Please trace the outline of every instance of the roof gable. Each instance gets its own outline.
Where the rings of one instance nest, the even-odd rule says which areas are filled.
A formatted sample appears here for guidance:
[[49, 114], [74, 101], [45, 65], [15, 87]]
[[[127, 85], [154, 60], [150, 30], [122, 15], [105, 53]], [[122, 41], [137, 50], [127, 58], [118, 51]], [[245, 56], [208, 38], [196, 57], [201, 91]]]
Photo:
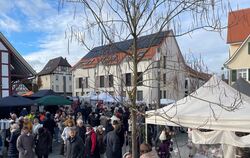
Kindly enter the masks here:
[[[0, 38], [1, 44], [0, 46], [2, 50], [5, 50], [11, 52], [14, 56], [14, 58], [12, 58], [11, 62], [16, 62], [11, 64], [16, 64], [16, 67], [14, 67], [22, 72], [20, 73], [26, 73], [21, 75], [25, 75], [24, 76], [26, 75], [27, 77], [31, 77], [35, 75], [36, 73], [36, 72], [29, 64], [20, 54], [12, 45], [2, 33], [0, 31]], [[2, 41], [3, 43], [3, 44], [1, 43]]]
[[70, 67], [71, 69], [71, 66], [66, 59], [67, 58], [60, 57], [55, 58], [50, 60], [49, 61], [42, 70], [42, 71], [39, 72], [38, 75], [45, 75], [53, 73], [54, 70], [59, 66]]
[[228, 18], [228, 24], [227, 39], [227, 43], [235, 43], [242, 42], [247, 38], [250, 33], [250, 8], [246, 9], [244, 9], [236, 11], [230, 12]]
[[239, 53], [243, 47], [247, 44], [250, 38], [250, 34], [244, 41], [241, 45], [231, 57], [226, 61], [224, 65], [228, 65], [232, 60], [233, 62], [233, 58], [234, 60], [235, 58]]

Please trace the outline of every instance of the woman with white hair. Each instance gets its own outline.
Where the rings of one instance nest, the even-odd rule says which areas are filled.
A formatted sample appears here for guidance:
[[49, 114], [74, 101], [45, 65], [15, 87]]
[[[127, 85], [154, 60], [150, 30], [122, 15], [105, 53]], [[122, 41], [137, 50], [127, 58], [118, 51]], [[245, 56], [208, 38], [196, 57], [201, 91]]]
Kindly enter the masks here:
[[76, 131], [77, 131], [77, 135], [82, 138], [83, 142], [85, 142], [86, 127], [84, 126], [83, 121], [82, 119], [79, 119], [75, 122], [77, 122]]
[[18, 158], [18, 152], [16, 144], [18, 136], [20, 135], [20, 131], [19, 126], [17, 123], [15, 123], [11, 125], [10, 132], [11, 132], [10, 139], [6, 141], [10, 142], [9, 143], [8, 154], [8, 158]]

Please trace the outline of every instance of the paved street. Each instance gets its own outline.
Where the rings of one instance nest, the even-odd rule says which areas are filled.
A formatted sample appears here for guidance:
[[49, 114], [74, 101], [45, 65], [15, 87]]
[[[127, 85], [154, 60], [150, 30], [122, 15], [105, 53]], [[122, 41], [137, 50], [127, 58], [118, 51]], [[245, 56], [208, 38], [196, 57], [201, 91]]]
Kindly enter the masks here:
[[[180, 133], [175, 137], [173, 138], [174, 142], [174, 150], [172, 154], [172, 157], [175, 158], [187, 158], [188, 154], [189, 154], [189, 150], [186, 145], [187, 145], [187, 134], [185, 133]], [[63, 158], [63, 156], [61, 155], [59, 155], [60, 149], [60, 145], [62, 144], [56, 143], [53, 144], [54, 149], [53, 150], [53, 154], [52, 152], [49, 156], [49, 158]], [[123, 151], [124, 154], [126, 150], [127, 151], [124, 146]], [[179, 151], [178, 153], [177, 146], [178, 144]]]

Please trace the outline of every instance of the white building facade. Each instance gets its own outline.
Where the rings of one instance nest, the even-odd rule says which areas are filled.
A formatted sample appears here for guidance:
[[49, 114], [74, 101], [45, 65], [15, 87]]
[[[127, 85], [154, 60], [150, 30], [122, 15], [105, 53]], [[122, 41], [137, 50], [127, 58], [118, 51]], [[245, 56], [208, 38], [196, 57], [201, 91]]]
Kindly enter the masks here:
[[[138, 55], [143, 54], [144, 56], [138, 65], [138, 74], [139, 76], [137, 85], [137, 101], [142, 101], [148, 104], [153, 104], [157, 103], [158, 95], [162, 98], [172, 99], [177, 100], [183, 98], [185, 94], [185, 63], [176, 40], [173, 36], [172, 30], [160, 33], [158, 42], [140, 47]], [[104, 54], [93, 55], [97, 51], [94, 49], [101, 50], [106, 50], [105, 46], [101, 47], [95, 48], [84, 57], [73, 67], [72, 71], [73, 85], [72, 83], [73, 91], [73, 95], [80, 96], [93, 91], [98, 92], [105, 91], [103, 92], [108, 92], [112, 95], [120, 95], [128, 97], [128, 93], [132, 90], [133, 79], [132, 64], [129, 57], [119, 52], [112, 53], [112, 50], [109, 50], [109, 60], [107, 65], [107, 58], [103, 58]], [[139, 38], [139, 43], [143, 40], [152, 40], [150, 39], [156, 36], [153, 34]], [[127, 41], [122, 41], [126, 44]], [[159, 81], [160, 83], [160, 89], [159, 86]]]
[[37, 81], [40, 88], [38, 89], [51, 89], [57, 93], [58, 94], [62, 95], [71, 96], [72, 94], [72, 74], [70, 70], [71, 68], [71, 66], [65, 58], [59, 57], [57, 58], [51, 59], [45, 66], [42, 71], [38, 73]]

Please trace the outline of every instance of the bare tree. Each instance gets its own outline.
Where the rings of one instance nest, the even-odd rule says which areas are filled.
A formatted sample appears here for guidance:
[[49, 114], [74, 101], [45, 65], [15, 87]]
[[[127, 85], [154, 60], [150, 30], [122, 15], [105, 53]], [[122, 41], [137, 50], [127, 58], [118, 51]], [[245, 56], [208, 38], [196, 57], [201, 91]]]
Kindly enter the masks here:
[[[136, 104], [138, 81], [138, 65], [149, 50], [150, 46], [143, 54], [139, 54], [139, 47], [138, 39], [143, 35], [156, 32], [155, 37], [152, 37], [151, 41], [154, 41], [161, 32], [172, 29], [174, 33], [168, 35], [176, 37], [191, 33], [196, 30], [201, 29], [205, 29], [209, 31], [216, 31], [220, 32], [224, 27], [221, 21], [223, 15], [227, 14], [229, 3], [227, 0], [95, 0], [91, 1], [87, 0], [61, 0], [61, 2], [70, 2], [81, 8], [80, 13], [85, 19], [82, 28], [71, 26], [70, 31], [71, 38], [74, 37], [81, 41], [83, 44], [87, 46], [87, 36], [90, 40], [100, 36], [100, 43], [93, 43], [101, 45], [108, 44], [115, 47], [129, 57], [131, 62], [130, 69], [132, 70], [133, 78], [132, 90], [128, 92], [131, 103], [130, 107], [132, 123], [132, 157], [138, 157], [137, 153], [136, 126], [137, 115]], [[111, 45], [116, 41], [128, 40], [126, 39], [131, 39], [131, 45], [129, 49], [125, 50], [116, 45]], [[153, 66], [148, 68], [149, 69], [156, 68], [152, 62]], [[76, 16], [79, 11], [76, 8]]]

